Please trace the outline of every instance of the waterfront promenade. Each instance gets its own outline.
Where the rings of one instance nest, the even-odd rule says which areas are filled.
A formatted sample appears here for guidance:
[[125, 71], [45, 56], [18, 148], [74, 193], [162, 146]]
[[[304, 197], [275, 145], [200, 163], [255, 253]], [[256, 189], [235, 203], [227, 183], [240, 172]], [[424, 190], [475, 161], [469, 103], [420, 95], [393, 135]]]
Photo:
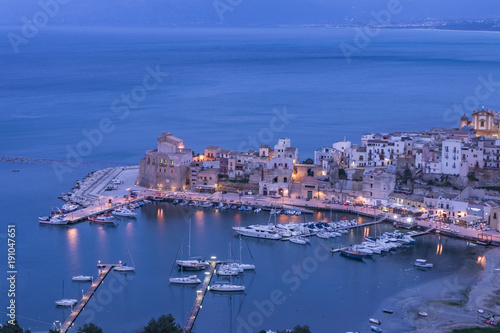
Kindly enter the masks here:
[[[315, 210], [342, 212], [369, 217], [375, 219], [381, 214], [388, 214], [383, 211], [373, 207], [323, 203], [318, 199], [309, 200], [283, 197], [279, 199], [254, 195], [241, 195], [234, 193], [225, 193], [217, 192], [213, 194], [184, 191], [162, 191], [140, 187], [135, 185], [138, 173], [138, 167], [121, 167], [109, 172], [107, 176], [96, 179], [95, 184], [91, 184], [91, 196], [95, 199], [92, 205], [80, 210], [67, 214], [72, 223], [84, 220], [89, 216], [110, 211], [116, 207], [131, 202], [129, 198], [125, 198], [132, 190], [139, 194], [135, 201], [152, 196], [162, 195], [170, 199], [195, 200], [208, 200], [233, 204], [242, 204], [257, 207], [271, 207], [275, 205], [289, 209], [297, 208], [309, 212]], [[488, 235], [495, 244], [500, 244], [500, 233], [494, 230], [484, 231], [457, 225], [441, 223], [431, 220], [422, 219], [414, 221], [421, 227], [428, 229], [433, 228], [456, 237], [462, 237], [468, 239], [478, 239], [481, 234]], [[110, 191], [104, 191], [110, 183], [114, 179], [121, 181], [117, 189]], [[387, 221], [398, 221], [399, 215], [395, 218], [389, 215]]]

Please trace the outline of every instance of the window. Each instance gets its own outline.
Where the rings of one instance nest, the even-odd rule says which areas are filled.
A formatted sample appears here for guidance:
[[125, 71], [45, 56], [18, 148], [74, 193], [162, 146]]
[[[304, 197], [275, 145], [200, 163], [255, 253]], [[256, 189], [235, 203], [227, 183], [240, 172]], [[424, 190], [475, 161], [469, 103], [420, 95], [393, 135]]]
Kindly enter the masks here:
[[483, 127], [485, 126], [485, 123], [483, 119], [480, 123], [480, 126]]
[[170, 160], [170, 166], [173, 167], [174, 165], [174, 161], [172, 160]]

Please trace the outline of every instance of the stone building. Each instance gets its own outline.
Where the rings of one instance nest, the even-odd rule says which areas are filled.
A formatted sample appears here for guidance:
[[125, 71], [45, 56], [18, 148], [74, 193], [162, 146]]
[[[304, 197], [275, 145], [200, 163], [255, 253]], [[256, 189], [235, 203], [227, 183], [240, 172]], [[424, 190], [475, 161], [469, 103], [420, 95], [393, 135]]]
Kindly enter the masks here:
[[363, 196], [368, 203], [372, 205], [381, 205], [379, 204], [387, 205], [389, 198], [389, 194], [393, 192], [395, 184], [395, 175], [384, 171], [380, 169], [366, 169], [363, 174], [363, 178], [362, 189]]
[[476, 132], [476, 136], [483, 136], [496, 138], [500, 138], [500, 129], [499, 125], [500, 117], [500, 113], [489, 109], [484, 110], [484, 106], [481, 110], [477, 110], [472, 113], [471, 120], [465, 115], [461, 117], [460, 124], [460, 129], [466, 126], [472, 127]]
[[192, 150], [185, 148], [185, 144], [183, 140], [178, 138], [167, 132], [163, 132], [161, 137], [157, 139], [157, 148], [145, 152], [145, 157], [140, 160], [139, 173], [136, 184], [140, 186], [151, 188], [169, 190], [176, 190], [188, 188], [189, 184], [190, 165], [193, 161]]

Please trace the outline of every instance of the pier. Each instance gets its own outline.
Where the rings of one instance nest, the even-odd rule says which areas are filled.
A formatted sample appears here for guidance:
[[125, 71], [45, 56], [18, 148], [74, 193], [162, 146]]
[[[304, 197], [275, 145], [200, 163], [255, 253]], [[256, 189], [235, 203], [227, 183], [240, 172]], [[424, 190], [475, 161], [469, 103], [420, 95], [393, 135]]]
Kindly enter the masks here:
[[191, 331], [194, 325], [197, 316], [199, 311], [210, 282], [215, 272], [215, 268], [218, 263], [217, 261], [210, 261], [210, 265], [206, 276], [201, 287], [197, 292], [196, 299], [182, 333], [187, 333]]
[[99, 264], [97, 268], [102, 268], [100, 273], [97, 279], [93, 281], [90, 287], [86, 293], [75, 307], [64, 323], [62, 325], [60, 331], [62, 333], [66, 333], [68, 329], [72, 326], [74, 322], [83, 310], [100, 285], [101, 285], [105, 277], [106, 277], [113, 267], [121, 265], [119, 264]]

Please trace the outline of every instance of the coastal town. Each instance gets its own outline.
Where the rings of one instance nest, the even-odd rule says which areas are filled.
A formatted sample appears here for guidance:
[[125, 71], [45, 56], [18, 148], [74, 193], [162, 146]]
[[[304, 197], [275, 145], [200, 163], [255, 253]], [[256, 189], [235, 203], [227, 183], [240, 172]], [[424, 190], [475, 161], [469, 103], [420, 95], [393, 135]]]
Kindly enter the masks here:
[[[233, 226], [233, 232], [242, 236], [279, 240], [302, 245], [309, 244], [311, 235], [323, 239], [334, 238], [357, 228], [374, 226], [375, 236], [378, 223], [390, 222], [397, 227], [414, 230], [403, 233], [394, 231], [369, 238], [370, 231], [366, 228], [362, 244], [332, 248], [328, 251], [357, 260], [416, 243], [414, 237], [435, 233], [467, 240], [467, 246], [500, 245], [498, 216], [500, 212], [500, 113], [484, 109], [472, 112], [471, 119], [464, 115], [458, 129], [433, 128], [427, 131], [364, 134], [359, 145], [344, 140], [316, 150], [313, 157], [302, 161], [290, 138], [280, 138], [274, 147], [262, 144], [257, 151], [239, 152], [212, 145], [206, 147], [202, 155], [186, 147], [185, 141], [165, 131], [158, 139], [156, 148], [146, 151], [138, 166], [112, 167], [95, 171], [77, 183], [73, 190], [60, 196], [66, 203], [62, 208], [38, 219], [43, 224], [71, 224], [86, 220], [99, 225], [116, 225], [116, 218], [136, 218], [135, 210], [147, 203], [167, 201], [180, 206], [194, 206], [198, 209], [233, 210], [258, 213], [262, 210], [270, 211], [270, 220], [274, 215], [274, 225]], [[176, 260], [177, 265], [188, 270], [208, 270], [183, 331], [188, 333], [193, 326], [207, 291], [239, 292], [245, 290], [245, 285], [225, 284], [210, 284], [214, 275], [236, 276], [247, 270], [254, 270], [256, 265], [221, 261], [212, 257], [211, 261], [192, 260]], [[101, 283], [111, 270], [127, 272], [135, 272], [135, 264], [129, 266], [121, 262], [114, 264], [97, 264], [101, 270], [98, 277], [82, 300], [70, 299], [73, 311], [59, 329], [65, 333], [73, 324]], [[331, 211], [328, 221], [296, 220], [280, 226], [275, 223], [278, 214], [292, 215], [311, 214], [319, 211]], [[169, 278], [172, 284], [198, 284], [202, 281], [195, 275], [185, 276]], [[495, 284], [483, 278], [477, 298], [486, 297]], [[356, 215], [358, 219], [332, 219], [332, 211]], [[495, 325], [493, 306], [482, 319], [489, 325]], [[413, 265], [423, 269], [433, 268], [433, 264], [418, 258]], [[488, 266], [486, 277], [491, 280], [498, 270], [493, 266]], [[427, 311], [417, 311], [419, 317], [428, 317]], [[436, 318], [426, 320], [426, 325], [434, 325]], [[370, 318], [370, 323], [381, 325], [379, 320]], [[379, 326], [371, 326], [372, 331], [379, 331]], [[91, 278], [86, 275], [73, 278]]]
[[314, 151], [314, 159], [301, 160], [298, 151], [289, 138], [281, 138], [274, 147], [262, 144], [257, 151], [239, 152], [212, 145], [205, 147], [203, 154], [195, 154], [192, 149], [187, 148], [184, 141], [165, 131], [158, 139], [157, 148], [147, 151], [141, 160], [136, 185], [146, 188], [175, 192], [252, 194], [260, 197], [276, 196], [306, 202], [311, 200], [357, 207], [373, 207], [397, 217], [410, 217], [401, 219], [402, 223], [415, 223], [415, 219], [428, 219], [459, 226], [470, 227], [485, 231], [500, 231], [499, 217], [500, 211], [500, 113], [485, 108], [473, 112], [470, 119], [464, 115], [460, 120], [460, 129], [431, 128], [427, 131], [413, 131], [389, 133], [367, 133], [362, 136], [360, 146], [344, 140]]

